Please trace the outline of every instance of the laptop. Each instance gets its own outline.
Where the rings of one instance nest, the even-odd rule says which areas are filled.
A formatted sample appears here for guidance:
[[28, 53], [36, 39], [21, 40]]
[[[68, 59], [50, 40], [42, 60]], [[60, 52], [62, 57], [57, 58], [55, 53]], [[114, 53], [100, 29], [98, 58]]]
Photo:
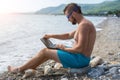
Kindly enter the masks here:
[[42, 38], [40, 39], [47, 48], [52, 49], [58, 49], [56, 46], [56, 44], [54, 44], [48, 39]]

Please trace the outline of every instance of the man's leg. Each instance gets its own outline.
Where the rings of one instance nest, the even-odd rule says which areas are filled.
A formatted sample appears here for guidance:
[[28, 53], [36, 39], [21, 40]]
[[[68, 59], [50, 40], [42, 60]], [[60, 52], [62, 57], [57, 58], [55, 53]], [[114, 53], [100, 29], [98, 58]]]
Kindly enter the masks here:
[[[20, 71], [23, 71], [27, 69], [34, 69], [41, 64], [50, 59], [57, 61], [55, 62], [60, 62], [58, 58], [57, 51], [57, 50], [50, 49], [46, 48], [43, 49], [31, 59], [25, 64], [19, 67], [18, 67]], [[11, 72], [15, 70], [16, 69], [18, 68], [10, 66], [8, 67], [8, 71], [12, 71]]]

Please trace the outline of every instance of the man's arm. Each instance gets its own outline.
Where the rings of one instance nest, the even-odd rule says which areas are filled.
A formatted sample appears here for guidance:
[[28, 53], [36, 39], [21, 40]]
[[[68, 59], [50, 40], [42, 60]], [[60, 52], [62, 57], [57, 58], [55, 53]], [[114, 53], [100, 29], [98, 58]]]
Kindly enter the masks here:
[[61, 40], [72, 39], [74, 37], [75, 31], [74, 31], [70, 33], [60, 34], [52, 34], [46, 35], [42, 38], [48, 38], [46, 39], [50, 38], [61, 39]]

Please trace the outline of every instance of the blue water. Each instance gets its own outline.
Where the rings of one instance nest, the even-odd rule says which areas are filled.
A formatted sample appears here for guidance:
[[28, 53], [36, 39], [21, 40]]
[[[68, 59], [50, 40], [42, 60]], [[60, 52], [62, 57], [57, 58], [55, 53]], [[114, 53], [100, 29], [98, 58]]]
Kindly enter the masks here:
[[[0, 16], [0, 73], [7, 70], [7, 66], [9, 65], [18, 66], [25, 63], [26, 61], [38, 52], [43, 48], [45, 47], [41, 42], [39, 39], [45, 34], [55, 33], [59, 34], [61, 33], [70, 32], [76, 29], [76, 25], [74, 26], [70, 23], [68, 21], [66, 17], [62, 15], [57, 16], [51, 15], [5, 15], [3, 16], [4, 15]], [[105, 19], [107, 19], [104, 17], [85, 17], [90, 20], [94, 23], [95, 26], [101, 22]], [[73, 41], [72, 40], [68, 41], [66, 41], [52, 40], [56, 43], [60, 43], [59, 42], [63, 43], [67, 45], [72, 45]]]

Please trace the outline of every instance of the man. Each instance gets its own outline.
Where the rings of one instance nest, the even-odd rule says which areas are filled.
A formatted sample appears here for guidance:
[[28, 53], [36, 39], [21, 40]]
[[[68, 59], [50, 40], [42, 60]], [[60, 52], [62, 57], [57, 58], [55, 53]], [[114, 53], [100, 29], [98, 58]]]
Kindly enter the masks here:
[[73, 25], [78, 24], [78, 26], [75, 31], [71, 32], [72, 33], [58, 34], [52, 34], [46, 35], [42, 38], [50, 39], [48, 38], [54, 38], [63, 40], [70, 39], [74, 38], [75, 42], [73, 46], [74, 47], [64, 47], [66, 46], [62, 44], [58, 44], [57, 46], [58, 50], [56, 50], [45, 48], [41, 50], [40, 51], [37, 55], [36, 55], [30, 60], [25, 64], [19, 67], [16, 67], [8, 66], [8, 71], [13, 72], [23, 71], [27, 69], [37, 69], [35, 68], [44, 62], [50, 59], [55, 60], [57, 62], [62, 63], [63, 67], [66, 68], [79, 68], [84, 67], [89, 65], [90, 59], [91, 54], [94, 46], [96, 35], [96, 31], [93, 24], [88, 20], [84, 18], [81, 11], [80, 6], [74, 3], [71, 3], [66, 6], [64, 10], [64, 14], [66, 15], [68, 19]]

